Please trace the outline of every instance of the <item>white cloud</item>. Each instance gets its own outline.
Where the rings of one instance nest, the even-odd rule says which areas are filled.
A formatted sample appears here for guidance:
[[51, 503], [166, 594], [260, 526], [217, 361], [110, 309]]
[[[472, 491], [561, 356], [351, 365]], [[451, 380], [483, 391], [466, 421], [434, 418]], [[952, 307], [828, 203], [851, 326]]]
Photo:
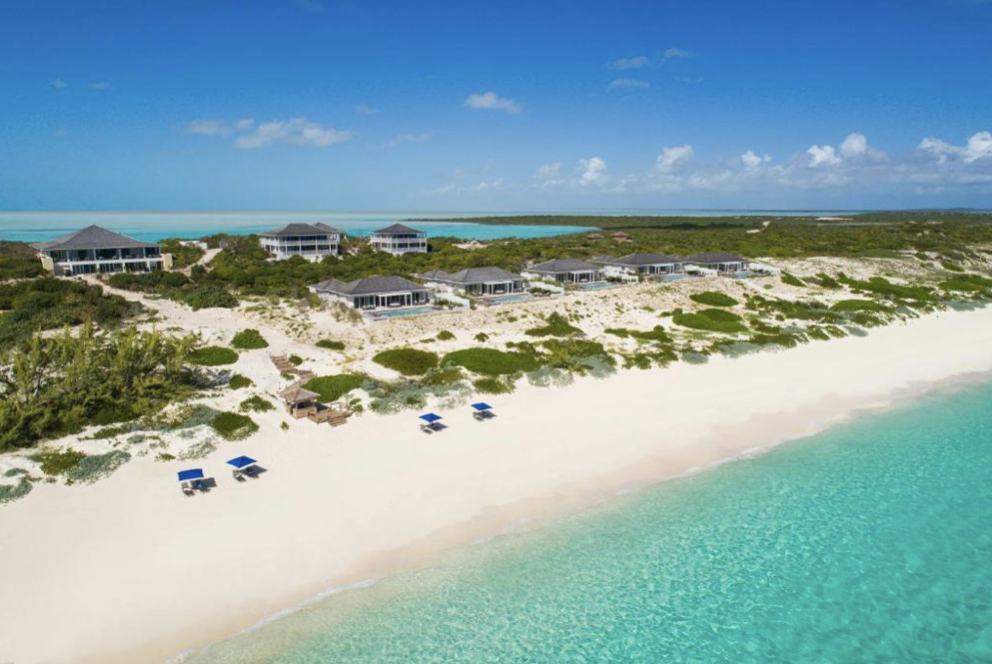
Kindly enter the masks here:
[[251, 128], [254, 124], [255, 120], [252, 118], [246, 118], [235, 121], [233, 127], [240, 131], [245, 131]]
[[771, 157], [769, 155], [759, 156], [751, 150], [749, 150], [741, 155], [740, 158], [745, 167], [751, 169], [756, 168], [763, 163], [767, 163], [771, 161]]
[[840, 163], [840, 158], [836, 156], [835, 150], [833, 146], [827, 145], [822, 146], [812, 145], [807, 151], [809, 158], [809, 166], [815, 168], [823, 165], [832, 166]]
[[559, 160], [551, 163], [540, 166], [537, 171], [537, 177], [543, 179], [551, 179], [560, 177], [562, 164]]
[[607, 66], [612, 69], [620, 70], [637, 69], [647, 66], [649, 63], [649, 59], [644, 55], [625, 58], [621, 58], [607, 63]]
[[692, 56], [692, 52], [676, 47], [670, 47], [663, 52], [663, 59], [667, 60], [675, 58], [682, 59], [688, 58]]
[[354, 135], [349, 131], [340, 131], [329, 127], [325, 128], [320, 124], [301, 117], [285, 120], [277, 120], [258, 124], [252, 133], [238, 137], [235, 141], [234, 146], [241, 149], [253, 149], [267, 146], [276, 143], [287, 143], [295, 145], [306, 145], [318, 147], [326, 147], [338, 142], [347, 140]]
[[355, 105], [354, 110], [356, 114], [363, 115], [373, 115], [378, 113], [380, 111], [378, 109], [369, 105], [360, 103]]
[[919, 145], [918, 149], [938, 158], [939, 163], [946, 163], [949, 158], [956, 158], [967, 164], [983, 159], [992, 158], [992, 132], [982, 131], [972, 135], [964, 146], [956, 146], [935, 138], [924, 138]]
[[865, 154], [868, 149], [868, 145], [866, 137], [862, 134], [858, 133], [850, 133], [840, 145], [841, 155], [845, 157], [857, 156]]
[[89, 88], [93, 90], [108, 90], [111, 86], [108, 81], [99, 81], [97, 82], [93, 82], [89, 83]]
[[579, 165], [581, 169], [580, 182], [581, 186], [595, 186], [604, 184], [608, 179], [606, 163], [600, 157], [593, 157], [589, 159], [579, 159]]
[[610, 82], [609, 87], [616, 89], [645, 89], [650, 87], [650, 83], [648, 81], [629, 78], [619, 78]]
[[675, 147], [664, 147], [662, 151], [658, 156], [656, 160], [656, 168], [661, 171], [669, 171], [675, 168], [678, 164], [683, 163], [692, 158], [693, 154], [693, 147], [688, 144]]
[[416, 143], [428, 141], [431, 135], [427, 133], [417, 134], [408, 133], [406, 134], [400, 134], [385, 143], [386, 147], [394, 147], [406, 143]]
[[221, 120], [201, 119], [197, 119], [187, 123], [184, 127], [184, 131], [187, 133], [208, 136], [229, 136], [232, 132], [232, 127], [226, 122]]
[[492, 91], [481, 94], [472, 94], [467, 97], [464, 104], [470, 108], [482, 110], [501, 110], [511, 114], [520, 113], [522, 110], [522, 105], [512, 99], [499, 97]]
[[51, 81], [49, 85], [53, 88], [58, 90], [66, 88], [67, 85], [62, 79], [58, 78]]

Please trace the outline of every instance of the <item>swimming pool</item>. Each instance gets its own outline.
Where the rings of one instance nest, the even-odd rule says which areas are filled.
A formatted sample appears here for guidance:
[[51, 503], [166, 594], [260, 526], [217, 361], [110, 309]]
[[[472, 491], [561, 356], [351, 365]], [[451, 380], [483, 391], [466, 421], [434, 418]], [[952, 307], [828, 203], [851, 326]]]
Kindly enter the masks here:
[[689, 275], [678, 273], [680, 274], [671, 274], [665, 275], [661, 277], [661, 281], [667, 282], [684, 280], [691, 278]]
[[528, 293], [519, 294], [491, 297], [487, 298], [488, 303], [498, 304], [525, 301], [534, 299], [534, 296]]
[[423, 307], [419, 308], [401, 309], [380, 311], [368, 312], [369, 317], [376, 320], [423, 314], [434, 312], [436, 309], [429, 307]]
[[614, 284], [607, 282], [589, 282], [578, 285], [581, 290], [596, 290], [612, 288], [614, 287]]

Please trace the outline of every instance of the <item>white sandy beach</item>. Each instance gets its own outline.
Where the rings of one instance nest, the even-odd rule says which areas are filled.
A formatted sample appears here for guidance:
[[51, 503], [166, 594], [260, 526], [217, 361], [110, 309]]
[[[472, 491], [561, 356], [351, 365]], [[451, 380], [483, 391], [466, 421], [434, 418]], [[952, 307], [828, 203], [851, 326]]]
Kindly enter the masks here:
[[[0, 508], [0, 589], [0, 660], [19, 664], [163, 662], [184, 650], [220, 639], [328, 588], [430, 561], [432, 553], [499, 532], [522, 517], [559, 514], [608, 497], [618, 489], [656, 481], [818, 430], [861, 409], [875, 407], [955, 377], [992, 370], [992, 310], [946, 312], [870, 331], [870, 335], [808, 344], [792, 350], [646, 371], [623, 371], [608, 380], [583, 379], [564, 389], [542, 389], [523, 384], [514, 394], [489, 399], [499, 417], [483, 423], [472, 420], [468, 408], [442, 413], [449, 428], [430, 437], [419, 431], [414, 411], [392, 416], [363, 415], [336, 429], [299, 420], [288, 432], [280, 430], [281, 414], [257, 417], [263, 430], [246, 442], [225, 444], [203, 461], [158, 463], [150, 457], [136, 458], [103, 482], [85, 486], [38, 485], [28, 498]], [[177, 486], [175, 470], [200, 465], [219, 485], [208, 494], [185, 499]], [[242, 452], [254, 456], [270, 471], [254, 482], [235, 484], [224, 461]]]

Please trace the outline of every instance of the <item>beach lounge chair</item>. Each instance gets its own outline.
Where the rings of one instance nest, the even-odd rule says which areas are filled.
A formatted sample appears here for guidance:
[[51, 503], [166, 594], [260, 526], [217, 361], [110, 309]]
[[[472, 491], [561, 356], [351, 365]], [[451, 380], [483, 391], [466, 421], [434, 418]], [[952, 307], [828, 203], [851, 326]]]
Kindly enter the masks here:
[[232, 470], [232, 475], [235, 480], [239, 482], [244, 482], [246, 480], [242, 471], [238, 469]]
[[181, 486], [183, 494], [188, 497], [195, 495], [195, 493], [190, 486], [189, 482], [182, 482]]
[[444, 427], [438, 423], [443, 417], [433, 413], [428, 413], [419, 417], [425, 424], [421, 424], [421, 430], [426, 433], [431, 433], [439, 431]]
[[473, 412], [472, 414], [474, 419], [478, 421], [483, 421], [495, 417], [492, 411], [492, 407], [488, 404], [484, 402], [472, 404]]

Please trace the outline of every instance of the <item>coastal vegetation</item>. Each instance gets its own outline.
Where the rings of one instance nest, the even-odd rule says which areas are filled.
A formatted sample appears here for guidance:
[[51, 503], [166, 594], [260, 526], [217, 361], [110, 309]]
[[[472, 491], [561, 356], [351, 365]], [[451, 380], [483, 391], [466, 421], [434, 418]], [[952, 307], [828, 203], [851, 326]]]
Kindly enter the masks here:
[[337, 401], [353, 390], [361, 388], [368, 378], [362, 374], [346, 374], [323, 376], [310, 379], [303, 387], [318, 394], [321, 401], [328, 402]]
[[724, 307], [732, 307], [738, 305], [739, 301], [730, 296], [720, 292], [708, 291], [691, 294], [690, 299], [698, 303], [709, 306]]
[[373, 359], [376, 363], [400, 373], [405, 376], [418, 376], [423, 375], [438, 365], [438, 357], [435, 353], [411, 348], [398, 348], [382, 351], [376, 354]]
[[248, 377], [241, 374], [233, 374], [229, 381], [229, 388], [234, 390], [243, 389], [254, 385], [253, 381]]
[[269, 345], [259, 331], [255, 329], [245, 329], [235, 334], [231, 342], [231, 346], [238, 350], [244, 350], [263, 349], [268, 347]]
[[320, 348], [339, 351], [343, 351], [345, 348], [345, 343], [340, 341], [329, 339], [321, 339], [316, 342], [315, 345]]
[[188, 356], [188, 363], [200, 366], [219, 366], [235, 363], [238, 359], [238, 353], [232, 349], [220, 346], [205, 346], [194, 349]]
[[255, 395], [242, 401], [239, 405], [239, 410], [242, 412], [266, 412], [274, 410], [275, 406], [268, 400], [258, 395]]
[[115, 295], [106, 295], [101, 287], [80, 282], [48, 277], [43, 277], [0, 284], [0, 353], [30, 339], [35, 332], [79, 325], [89, 321], [102, 328], [115, 328], [124, 321], [142, 311], [142, 306]]
[[10, 362], [0, 372], [0, 452], [32, 446], [39, 440], [75, 433], [90, 425], [104, 425], [127, 421], [158, 412], [169, 403], [192, 394], [196, 390], [197, 376], [186, 366], [195, 342], [192, 337], [176, 337], [157, 332], [144, 332], [131, 328], [102, 333], [87, 322], [74, 334], [67, 332], [47, 337], [36, 336], [10, 354]]
[[210, 427], [219, 435], [226, 440], [233, 441], [243, 440], [249, 437], [253, 434], [258, 431], [259, 427], [249, 416], [239, 413], [229, 412], [221, 412], [214, 417], [210, 422]]
[[558, 312], [554, 312], [548, 316], [547, 320], [545, 325], [529, 329], [524, 332], [531, 336], [551, 336], [564, 337], [582, 333], [582, 330], [570, 324], [566, 318]]
[[0, 282], [15, 279], [24, 279], [42, 276], [44, 272], [35, 250], [23, 242], [0, 241]]
[[704, 309], [695, 313], [680, 313], [673, 315], [672, 319], [674, 323], [681, 326], [698, 330], [728, 334], [744, 333], [747, 329], [740, 316], [721, 309]]

